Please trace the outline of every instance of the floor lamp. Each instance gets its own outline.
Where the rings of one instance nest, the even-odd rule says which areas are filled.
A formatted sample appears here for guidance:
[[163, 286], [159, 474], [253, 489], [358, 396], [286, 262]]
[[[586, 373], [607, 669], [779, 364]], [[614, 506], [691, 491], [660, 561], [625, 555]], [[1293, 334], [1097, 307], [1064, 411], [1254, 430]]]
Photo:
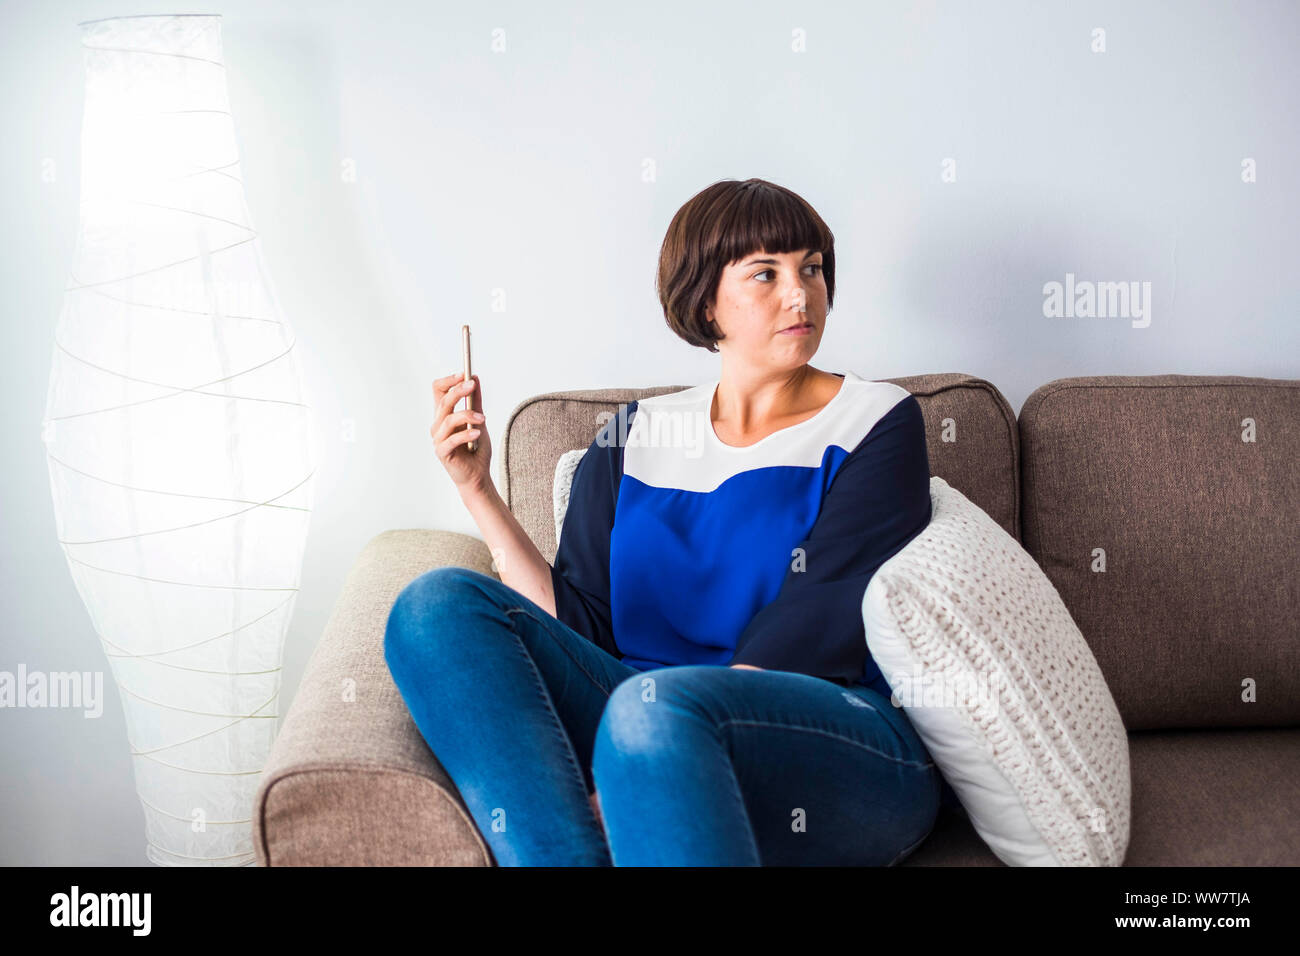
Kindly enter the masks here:
[[58, 534], [75, 585], [103, 645], [123, 704], [136, 784], [144, 812], [147, 857], [158, 865], [246, 865], [254, 862], [250, 818], [254, 795], [277, 728], [282, 647], [295, 604], [312, 504], [313, 447], [310, 411], [294, 350], [295, 338], [276, 301], [244, 195], [236, 134], [229, 104], [219, 15], [126, 16], [80, 23], [86, 84], [82, 139], [81, 204], [75, 253], [57, 326], [43, 432]]

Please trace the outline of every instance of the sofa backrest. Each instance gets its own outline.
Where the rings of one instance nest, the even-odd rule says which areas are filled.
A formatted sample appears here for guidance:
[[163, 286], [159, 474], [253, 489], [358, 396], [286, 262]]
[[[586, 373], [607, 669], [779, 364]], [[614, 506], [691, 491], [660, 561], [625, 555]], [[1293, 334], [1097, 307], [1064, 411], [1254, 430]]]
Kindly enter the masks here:
[[1300, 381], [1223, 376], [1070, 377], [1045, 384], [1028, 397], [1019, 415], [1023, 544], [1059, 591], [1096, 657], [1128, 729], [1273, 726], [1300, 724], [1300, 423]]
[[540, 394], [521, 403], [511, 414], [506, 426], [500, 474], [504, 485], [503, 496], [508, 507], [548, 562], [553, 562], [557, 547], [553, 519], [553, 491], [556, 466], [561, 456], [571, 450], [588, 448], [606, 422], [614, 415], [620, 405], [651, 396], [679, 391], [691, 386], [664, 386], [647, 388], [612, 388], [562, 391]]
[[[960, 372], [885, 379], [916, 394], [925, 418], [932, 475], [939, 475], [989, 513], [1009, 533], [1019, 538], [1017, 431], [1014, 412], [996, 387], [981, 379]], [[554, 532], [552, 495], [555, 469], [560, 456], [573, 449], [586, 449], [621, 404], [690, 387], [681, 385], [634, 389], [599, 389], [544, 393], [522, 403], [512, 412], [506, 427], [501, 471], [507, 505], [548, 562], [553, 561], [557, 545]]]

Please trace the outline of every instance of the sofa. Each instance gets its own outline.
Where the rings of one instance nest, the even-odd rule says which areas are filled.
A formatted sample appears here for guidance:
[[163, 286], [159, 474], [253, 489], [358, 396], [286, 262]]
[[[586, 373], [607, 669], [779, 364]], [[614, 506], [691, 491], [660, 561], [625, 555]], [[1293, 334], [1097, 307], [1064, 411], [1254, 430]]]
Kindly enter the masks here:
[[[1226, 376], [1110, 376], [1057, 379], [1034, 390], [1017, 417], [994, 384], [969, 374], [947, 373], [888, 379], [916, 394], [925, 415], [931, 470], [983, 509], [1029, 552], [1057, 589], [1096, 657], [1128, 731], [1132, 775], [1131, 834], [1124, 866], [1244, 866], [1300, 864], [1300, 425], [1300, 381]], [[387, 615], [400, 589], [435, 566], [461, 566], [494, 575], [490, 553], [478, 537], [436, 530], [410, 529], [382, 532], [366, 545], [351, 568], [266, 764], [254, 801], [254, 842], [260, 865], [493, 865], [493, 859], [450, 779], [419, 733], [386, 668], [382, 648]], [[688, 387], [559, 391], [525, 400], [510, 415], [498, 446], [503, 499], [545, 557], [554, 558], [553, 476], [561, 454], [588, 447], [600, 425], [621, 403]], [[932, 833], [902, 866], [1001, 866], [959, 806], [943, 807]]]

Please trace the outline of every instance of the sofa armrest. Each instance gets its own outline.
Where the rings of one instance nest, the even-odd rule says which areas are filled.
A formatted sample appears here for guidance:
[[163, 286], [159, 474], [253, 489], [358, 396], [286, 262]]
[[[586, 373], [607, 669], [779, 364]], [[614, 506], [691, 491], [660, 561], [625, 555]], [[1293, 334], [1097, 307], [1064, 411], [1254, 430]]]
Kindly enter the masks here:
[[420, 734], [388, 671], [383, 654], [384, 633], [390, 609], [407, 582], [438, 566], [464, 566], [495, 577], [487, 545], [470, 535], [434, 530], [390, 530], [369, 541], [354, 563], [273, 746], [253, 803], [253, 840], [259, 865], [493, 865], [491, 855], [454, 786]]

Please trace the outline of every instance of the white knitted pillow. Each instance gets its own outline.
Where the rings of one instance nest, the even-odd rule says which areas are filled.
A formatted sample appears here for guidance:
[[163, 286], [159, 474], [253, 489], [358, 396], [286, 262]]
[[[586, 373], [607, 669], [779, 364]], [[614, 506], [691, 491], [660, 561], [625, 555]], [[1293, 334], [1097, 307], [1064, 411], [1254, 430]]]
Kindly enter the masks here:
[[939, 477], [930, 479], [933, 514], [927, 528], [878, 569], [865, 591], [862, 610], [868, 648], [908, 717], [967, 812], [976, 831], [1002, 861], [1010, 865], [1122, 865], [1130, 835], [1130, 769], [1127, 732], [1095, 658], [1052, 583], [1022, 546], [987, 514]]
[[561, 455], [556, 466], [553, 484], [553, 513], [555, 529], [555, 539], [558, 548], [564, 518], [567, 512], [573, 478], [580, 461], [588, 449], [575, 449]]

